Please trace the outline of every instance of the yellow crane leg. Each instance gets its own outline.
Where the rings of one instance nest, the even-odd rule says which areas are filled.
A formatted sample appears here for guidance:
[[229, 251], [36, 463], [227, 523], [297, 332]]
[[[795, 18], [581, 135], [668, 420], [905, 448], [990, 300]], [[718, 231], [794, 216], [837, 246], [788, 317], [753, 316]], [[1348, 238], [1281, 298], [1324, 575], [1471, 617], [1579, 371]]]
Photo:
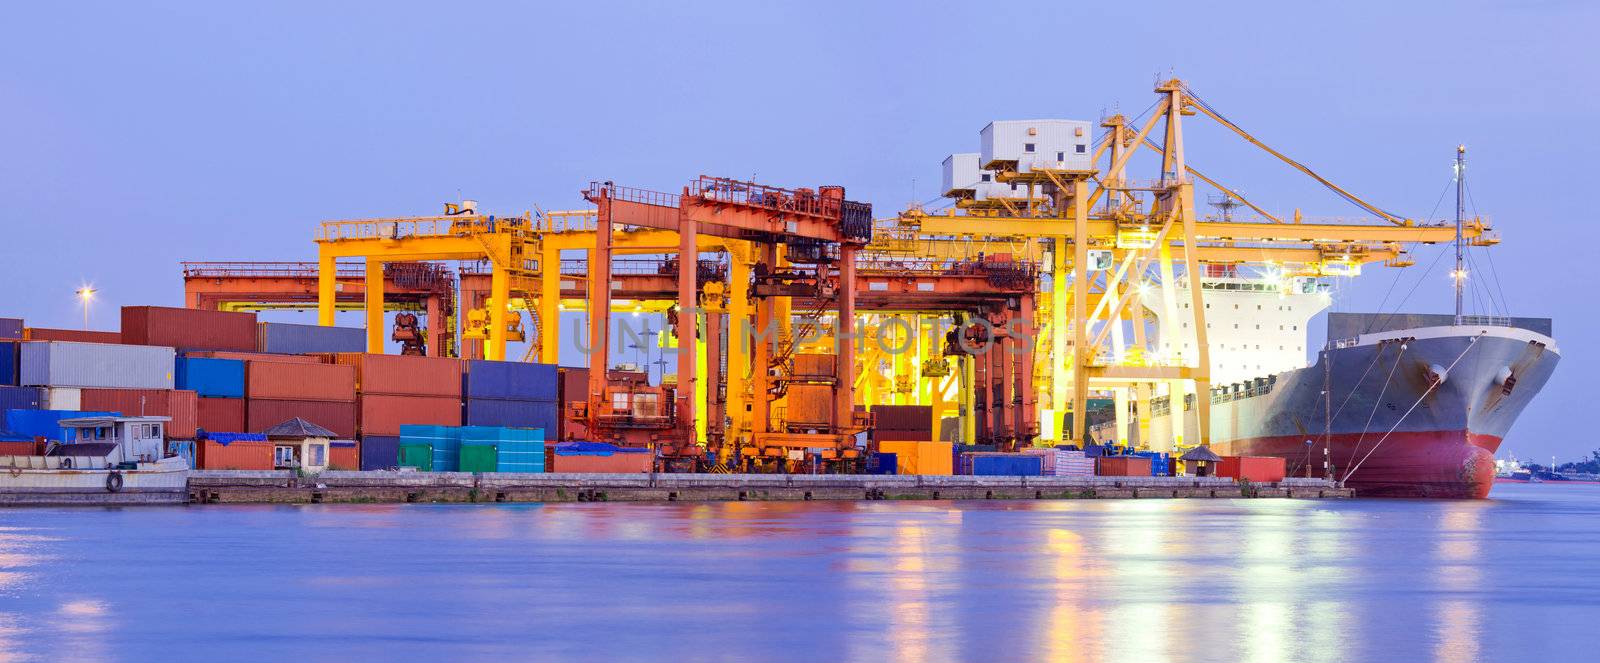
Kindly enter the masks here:
[[975, 393], [974, 358], [969, 355], [962, 355], [957, 358], [961, 378], [958, 391], [961, 415], [961, 438], [964, 443], [971, 444], [976, 442], [976, 418], [974, 397]]
[[367, 353], [383, 354], [385, 347], [384, 272], [382, 258], [368, 257], [365, 264], [365, 324], [367, 335]]
[[1051, 424], [1041, 427], [1042, 432], [1048, 431], [1051, 440], [1064, 441], [1068, 431], [1060, 431], [1060, 417], [1066, 410], [1068, 395], [1068, 370], [1069, 356], [1067, 348], [1067, 306], [1071, 298], [1067, 285], [1066, 236], [1056, 236], [1052, 259], [1051, 304], [1052, 345], [1051, 350], [1052, 371], [1051, 376]]
[[[696, 370], [696, 376], [700, 378], [695, 380], [693, 385], [695, 442], [704, 446], [707, 439], [707, 414], [711, 409], [708, 399], [708, 381], [703, 377], [709, 375], [708, 348], [711, 339], [705, 339], [705, 342], [694, 343]], [[709, 314], [696, 314], [697, 324], [700, 316]]]
[[1209, 350], [1204, 308], [1202, 280], [1203, 276], [1195, 247], [1195, 225], [1193, 195], [1193, 185], [1187, 182], [1179, 186], [1179, 201], [1182, 207], [1183, 218], [1185, 267], [1189, 281], [1192, 307], [1195, 313], [1196, 345], [1199, 353], [1194, 371], [1195, 406], [1198, 438], [1201, 445], [1210, 444], [1210, 407]]
[[507, 334], [506, 330], [508, 306], [510, 291], [510, 278], [506, 271], [498, 266], [492, 266], [491, 277], [491, 292], [489, 334], [485, 348], [485, 359], [504, 362], [506, 356]]
[[558, 364], [559, 360], [560, 270], [560, 249], [548, 244], [542, 247], [540, 260], [541, 272], [539, 279], [540, 294], [538, 299], [539, 321], [540, 327], [537, 331], [540, 344], [540, 362], [546, 364]]
[[322, 326], [333, 326], [335, 322], [337, 271], [336, 257], [323, 251], [319, 258], [318, 287], [318, 324]]
[[1072, 330], [1074, 343], [1071, 355], [1072, 365], [1073, 388], [1071, 442], [1083, 444], [1087, 416], [1088, 378], [1083, 369], [1089, 358], [1087, 344], [1086, 304], [1088, 297], [1088, 254], [1089, 234], [1087, 230], [1088, 204], [1087, 182], [1080, 179], [1073, 182], [1073, 210], [1075, 227], [1073, 268], [1074, 272], [1072, 299], [1073, 313]]
[[749, 290], [754, 249], [747, 244], [741, 244], [736, 251], [730, 246], [728, 313], [727, 335], [728, 368], [725, 377], [727, 387], [726, 406], [731, 425], [726, 438], [731, 441], [740, 441], [741, 436], [750, 430], [747, 400], [750, 345], [754, 330], [749, 326], [750, 314]]

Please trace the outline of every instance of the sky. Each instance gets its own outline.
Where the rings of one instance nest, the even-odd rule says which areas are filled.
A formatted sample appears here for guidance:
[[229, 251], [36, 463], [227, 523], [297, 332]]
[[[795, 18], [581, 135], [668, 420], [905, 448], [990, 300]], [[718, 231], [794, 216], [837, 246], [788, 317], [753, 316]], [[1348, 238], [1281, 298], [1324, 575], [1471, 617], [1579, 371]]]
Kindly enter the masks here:
[[[1502, 448], [1525, 458], [1579, 457], [1597, 445], [1589, 435], [1572, 435], [1571, 413], [1587, 405], [1581, 376], [1596, 374], [1596, 311], [1585, 275], [1596, 252], [1579, 235], [1581, 192], [1592, 187], [1596, 139], [1580, 130], [1600, 109], [1592, 84], [1600, 10], [1593, 2], [1526, 2], [1170, 3], [622, 3], [5, 3], [0, 62], [0, 233], [0, 312], [38, 326], [78, 327], [82, 313], [72, 291], [87, 281], [100, 290], [92, 326], [114, 329], [121, 304], [182, 305], [181, 260], [314, 260], [313, 229], [324, 219], [436, 213], [443, 202], [469, 196], [496, 213], [580, 207], [578, 191], [593, 179], [672, 191], [703, 172], [792, 186], [845, 185], [850, 198], [873, 202], [880, 216], [937, 195], [940, 162], [949, 152], [976, 151], [978, 130], [991, 120], [1137, 114], [1151, 103], [1156, 80], [1180, 76], [1206, 101], [1268, 143], [1384, 208], [1412, 217], [1449, 217], [1450, 164], [1456, 144], [1467, 144], [1473, 209], [1491, 218], [1504, 241], [1471, 278], [1481, 298], [1503, 293], [1511, 314], [1553, 318], [1563, 363]], [[1360, 211], [1205, 120], [1185, 124], [1190, 163], [1277, 212], [1358, 217]], [[1408, 270], [1375, 267], [1339, 288], [1336, 310], [1448, 312], [1451, 300], [1444, 247], [1422, 247]]]

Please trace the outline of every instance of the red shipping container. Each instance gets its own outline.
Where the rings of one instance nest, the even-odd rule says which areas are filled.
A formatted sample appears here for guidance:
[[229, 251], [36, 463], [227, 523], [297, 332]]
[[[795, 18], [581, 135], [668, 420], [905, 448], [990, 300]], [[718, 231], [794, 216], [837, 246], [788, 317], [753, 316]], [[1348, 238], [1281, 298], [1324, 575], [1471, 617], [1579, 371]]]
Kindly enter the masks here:
[[165, 416], [171, 418], [166, 427], [166, 438], [171, 439], [193, 439], [196, 434], [198, 414], [198, 397], [195, 391], [182, 390], [129, 389], [81, 389], [81, 408], [86, 411], [117, 411], [126, 416]]
[[197, 427], [208, 432], [246, 432], [246, 415], [245, 400], [236, 398], [203, 398], [198, 398], [197, 415]]
[[340, 438], [354, 438], [356, 429], [357, 404], [350, 402], [259, 399], [251, 398], [246, 401], [246, 432], [258, 433], [295, 417], [299, 417], [328, 429]]
[[225, 444], [210, 440], [196, 441], [197, 464], [202, 469], [237, 470], [274, 470], [274, 444], [270, 441], [235, 441]]
[[251, 360], [246, 364], [246, 396], [252, 399], [305, 400], [352, 402], [356, 399], [355, 384], [355, 369], [350, 366], [342, 366], [314, 363], [297, 363]]
[[1216, 465], [1216, 476], [1227, 477], [1257, 483], [1272, 483], [1282, 481], [1286, 473], [1286, 460], [1281, 457], [1260, 457], [1226, 456]]
[[587, 441], [591, 439], [586, 423], [570, 419], [568, 415], [571, 410], [571, 402], [587, 402], [589, 369], [585, 368], [571, 368], [563, 367], [559, 369], [560, 383], [558, 395], [560, 410], [558, 414], [558, 440], [570, 440]]
[[359, 426], [362, 435], [394, 436], [399, 434], [399, 427], [404, 424], [458, 426], [462, 424], [462, 404], [458, 398], [449, 397], [411, 396], [363, 393], [359, 403]]
[[1151, 458], [1138, 456], [1105, 456], [1097, 459], [1096, 474], [1102, 476], [1148, 477], [1152, 475]]
[[933, 433], [929, 431], [901, 430], [889, 430], [878, 428], [874, 428], [870, 435], [874, 441], [933, 441]]
[[39, 451], [37, 443], [32, 441], [0, 441], [0, 456], [18, 455], [25, 456], [39, 455]]
[[243, 360], [247, 361], [258, 360], [291, 363], [314, 364], [330, 363], [321, 357], [312, 355], [294, 355], [251, 352], [211, 351], [185, 352], [188, 357]]
[[651, 471], [654, 459], [651, 453], [618, 453], [607, 456], [597, 455], [562, 455], [551, 452], [547, 457], [548, 472], [591, 473], [647, 473]]
[[453, 358], [386, 355], [363, 353], [339, 353], [334, 356], [337, 364], [356, 366], [357, 390], [364, 394], [379, 394], [425, 396], [447, 396], [459, 399], [462, 394], [463, 361]]
[[358, 443], [354, 441], [341, 441], [330, 441], [328, 464], [328, 468], [335, 470], [346, 470], [355, 471], [360, 469], [360, 456]]
[[122, 340], [124, 344], [164, 346], [183, 349], [249, 351], [256, 350], [257, 322], [255, 313], [249, 313], [151, 306], [124, 306], [121, 310]]
[[121, 332], [107, 331], [93, 331], [43, 328], [25, 328], [24, 333], [24, 339], [36, 341], [61, 341], [120, 344], [122, 337]]

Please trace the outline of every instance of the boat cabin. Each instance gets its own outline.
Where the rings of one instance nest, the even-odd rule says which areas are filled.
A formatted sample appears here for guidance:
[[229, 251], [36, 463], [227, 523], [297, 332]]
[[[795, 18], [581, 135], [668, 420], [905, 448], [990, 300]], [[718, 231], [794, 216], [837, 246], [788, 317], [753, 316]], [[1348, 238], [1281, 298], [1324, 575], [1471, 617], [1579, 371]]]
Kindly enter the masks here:
[[115, 465], [123, 463], [157, 462], [164, 456], [164, 430], [171, 417], [162, 416], [93, 416], [59, 420], [65, 434], [64, 442], [51, 451], [49, 455], [82, 456], [104, 456], [108, 464]]

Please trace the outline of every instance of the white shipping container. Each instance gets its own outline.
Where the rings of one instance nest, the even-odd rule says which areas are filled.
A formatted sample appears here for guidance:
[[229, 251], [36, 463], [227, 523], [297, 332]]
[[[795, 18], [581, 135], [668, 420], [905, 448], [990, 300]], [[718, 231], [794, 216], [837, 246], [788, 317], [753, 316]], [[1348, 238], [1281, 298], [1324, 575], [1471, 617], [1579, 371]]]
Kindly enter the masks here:
[[1017, 172], [1030, 172], [1040, 169], [1069, 170], [1092, 170], [1093, 129], [1090, 122], [1075, 120], [1015, 120], [992, 122], [980, 132], [981, 151], [979, 165], [992, 168], [996, 162], [1016, 162]]
[[173, 389], [175, 351], [168, 347], [51, 341], [22, 343], [20, 350], [20, 382], [28, 386], [148, 389]]
[[81, 411], [81, 390], [77, 388], [65, 387], [44, 388], [44, 397], [42, 401], [43, 410], [62, 410]]

